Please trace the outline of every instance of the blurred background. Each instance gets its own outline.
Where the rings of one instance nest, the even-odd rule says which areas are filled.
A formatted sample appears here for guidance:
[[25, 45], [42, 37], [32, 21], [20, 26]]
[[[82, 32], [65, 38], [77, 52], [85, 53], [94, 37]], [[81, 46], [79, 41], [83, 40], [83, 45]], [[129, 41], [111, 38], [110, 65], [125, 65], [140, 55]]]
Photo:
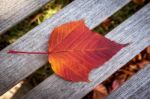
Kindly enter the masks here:
[[[122, 68], [119, 70], [109, 78], [106, 80], [87, 95], [82, 99], [102, 99], [114, 90], [116, 89], [128, 79], [141, 69], [147, 64], [150, 63], [150, 47], [148, 47], [140, 53]], [[74, 0], [53, 0], [47, 4], [39, 10], [12, 28], [4, 34], [0, 36], [0, 50], [1, 50], [10, 44], [14, 42], [20, 37], [36, 26], [40, 24], [44, 21], [52, 16], [59, 11], [68, 4], [72, 2]], [[10, 90], [2, 96], [0, 96], [0, 99], [18, 99], [30, 90], [52, 74], [54, 73], [51, 69], [50, 64], [47, 63], [47, 64], [42, 67], [35, 72], [17, 85], [15, 86]], [[132, 1], [112, 16], [107, 19], [93, 30], [103, 35], [105, 35], [110, 31], [117, 26], [122, 22], [132, 15], [141, 8], [149, 2], [149, 0], [132, 0]]]

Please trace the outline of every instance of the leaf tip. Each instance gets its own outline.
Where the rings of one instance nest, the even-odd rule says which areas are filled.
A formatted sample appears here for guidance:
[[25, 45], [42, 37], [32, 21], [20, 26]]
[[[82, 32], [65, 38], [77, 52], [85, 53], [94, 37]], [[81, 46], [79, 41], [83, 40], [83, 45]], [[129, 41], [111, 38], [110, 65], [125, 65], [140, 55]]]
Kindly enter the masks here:
[[124, 46], [125, 47], [131, 44], [132, 43], [130, 43], [123, 44]]
[[91, 83], [92, 81], [91, 80], [87, 80], [87, 83]]

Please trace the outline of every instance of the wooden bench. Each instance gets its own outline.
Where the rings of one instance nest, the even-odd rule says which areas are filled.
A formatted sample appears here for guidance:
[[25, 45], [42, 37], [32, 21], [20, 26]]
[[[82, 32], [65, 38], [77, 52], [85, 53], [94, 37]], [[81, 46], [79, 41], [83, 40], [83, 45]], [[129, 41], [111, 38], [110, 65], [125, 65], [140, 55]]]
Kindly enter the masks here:
[[150, 73], [149, 75], [150, 71], [150, 65], [149, 63], [146, 67], [135, 75], [122, 86], [117, 90], [110, 94], [107, 98], [108, 99], [124, 99], [122, 98], [127, 99], [146, 99], [150, 97]]
[[31, 0], [18, 0], [20, 1], [16, 0], [1, 0], [0, 7], [1, 11], [0, 9], [0, 34], [5, 33], [3, 32], [7, 30], [11, 27], [16, 24], [23, 19], [31, 14], [35, 11], [37, 10], [44, 5], [49, 1], [52, 1], [50, 0], [37, 0], [34, 2]]
[[[145, 6], [117, 27], [110, 32], [104, 37], [106, 37], [119, 43], [129, 43], [131, 44], [120, 51], [111, 59], [107, 62], [101, 67], [96, 69], [91, 72], [89, 77], [92, 82], [88, 83], [84, 82], [74, 83], [66, 81], [58, 77], [54, 74], [49, 77], [36, 87], [25, 95], [23, 98], [26, 99], [79, 99], [83, 97], [95, 87], [106, 79], [110, 76], [116, 71], [128, 62], [135, 56], [145, 48], [150, 45], [150, 3]], [[6, 50], [13, 49], [29, 51], [47, 51], [47, 44], [49, 37], [51, 31], [57, 26], [66, 22], [74, 20], [85, 19], [87, 25], [92, 29], [117, 11], [132, 0], [75, 0], [72, 2], [55, 15], [36, 27], [20, 38], [14, 43], [8, 46], [0, 52], [8, 51]], [[12, 55], [5, 53], [0, 53], [0, 56], [4, 58], [0, 61], [0, 94], [2, 94], [19, 82], [28, 76], [42, 66], [47, 63], [47, 55], [16, 55]], [[2, 0], [2, 3], [0, 3], [0, 32], [2, 33], [7, 30], [15, 24], [22, 20], [30, 14], [48, 2], [48, 0], [35, 0], [37, 1], [29, 0], [20, 0], [18, 3], [18, 0]], [[144, 77], [142, 76], [150, 74], [147, 72], [148, 68], [144, 68], [146, 69], [141, 71], [142, 73], [137, 74], [136, 77], [130, 80], [118, 90], [106, 98], [114, 98], [129, 97], [128, 95], [132, 90], [136, 90], [130, 96], [139, 95], [137, 90], [145, 88], [148, 84], [149, 80], [142, 86], [137, 88], [138, 84], [139, 85], [146, 79], [141, 79], [141, 81], [134, 80], [138, 77]], [[132, 84], [130, 83], [137, 84], [137, 86], [130, 86]], [[124, 91], [127, 87], [132, 87], [128, 90]], [[146, 93], [149, 92], [149, 88], [147, 87]]]

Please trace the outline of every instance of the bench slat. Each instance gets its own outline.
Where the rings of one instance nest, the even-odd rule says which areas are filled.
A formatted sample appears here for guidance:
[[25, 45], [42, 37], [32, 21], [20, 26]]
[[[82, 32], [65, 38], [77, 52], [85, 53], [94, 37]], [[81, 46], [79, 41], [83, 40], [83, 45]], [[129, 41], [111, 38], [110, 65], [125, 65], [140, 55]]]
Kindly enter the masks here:
[[37, 10], [44, 5], [49, 1], [51, 0], [1, 0], [0, 3], [0, 34], [1, 34], [8, 29], [19, 22], [20, 21], [24, 19], [24, 18], [28, 16], [32, 13]]
[[150, 98], [150, 64], [148, 65], [142, 70], [141, 70], [124, 84], [118, 89], [110, 94], [107, 98], [108, 99], [148, 99], [149, 96]]
[[24, 95], [24, 99], [30, 99], [28, 98], [35, 99], [80, 99], [84, 96], [95, 87], [107, 78], [124, 65], [129, 61], [141, 51], [147, 47], [149, 44], [150, 46], [150, 27], [149, 29], [150, 23], [150, 4], [149, 4], [146, 6], [134, 15], [128, 19], [119, 26], [112, 31], [108, 34], [107, 33], [106, 37], [117, 42], [122, 43], [129, 43], [130, 41], [130, 45], [123, 49], [115, 55], [112, 59], [107, 62], [101, 67], [91, 72], [90, 77], [91, 83], [85, 83], [78, 82], [80, 83], [74, 83], [66, 81], [63, 80], [55, 75], [50, 76], [49, 78], [42, 82], [42, 83], [32, 90], [25, 96]]
[[[54, 27], [69, 21], [83, 19], [85, 20], [87, 25], [91, 28], [93, 28], [108, 17], [118, 10], [130, 1], [131, 0], [112, 0], [114, 1], [106, 0], [75, 0], [58, 13], [51, 18], [47, 20], [40, 25], [30, 31], [29, 32], [14, 43], [9, 46], [0, 52], [8, 51], [6, 50], [12, 49], [24, 51], [47, 51], [47, 44], [49, 37], [50, 33], [53, 29]], [[12, 55], [5, 53], [1, 53], [0, 56], [0, 94], [4, 93], [4, 92], [23, 79], [36, 70], [47, 62], [47, 55]]]

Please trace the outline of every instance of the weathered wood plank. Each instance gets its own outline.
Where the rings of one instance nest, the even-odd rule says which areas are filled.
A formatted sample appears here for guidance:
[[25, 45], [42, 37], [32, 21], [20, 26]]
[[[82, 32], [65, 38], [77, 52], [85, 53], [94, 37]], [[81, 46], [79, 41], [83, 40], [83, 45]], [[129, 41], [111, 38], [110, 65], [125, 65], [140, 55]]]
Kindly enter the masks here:
[[[130, 1], [131, 0], [112, 0], [114, 1], [106, 0], [76, 0], [70, 4], [61, 11], [43, 23], [32, 30], [30, 31], [25, 35], [14, 43], [3, 50], [0, 52], [8, 51], [6, 50], [12, 49], [24, 51], [47, 51], [47, 44], [49, 37], [50, 33], [53, 29], [54, 27], [66, 22], [68, 22], [74, 20], [84, 19], [85, 20], [87, 25], [91, 28], [93, 28], [97, 25], [115, 12]], [[5, 53], [1, 53], [0, 56], [1, 57], [0, 62], [0, 94], [4, 93], [7, 90], [14, 85], [19, 81], [23, 79], [43, 65], [47, 62], [47, 56], [45, 55], [12, 55]]]
[[8, 29], [19, 22], [20, 21], [24, 19], [24, 18], [28, 16], [32, 13], [37, 10], [44, 5], [49, 1], [51, 0], [0, 0], [0, 34], [1, 34]]
[[117, 42], [122, 43], [130, 43], [130, 45], [123, 49], [119, 52], [111, 59], [107, 62], [101, 67], [97, 69], [92, 71], [90, 74], [90, 80], [93, 82], [87, 83], [80, 83], [82, 82], [76, 83], [69, 82], [61, 79], [55, 75], [50, 76], [49, 78], [44, 81], [38, 86], [29, 92], [24, 98], [27, 99], [31, 98], [32, 99], [78, 99], [82, 98], [85, 95], [90, 91], [96, 86], [103, 81], [120, 68], [129, 61], [141, 51], [149, 45], [150, 45], [150, 4], [149, 4], [146, 6], [138, 12], [133, 16], [124, 22], [123, 23], [108, 34], [107, 33], [106, 37]]
[[135, 75], [126, 82], [118, 89], [110, 94], [107, 98], [108, 99], [149, 99], [150, 97], [150, 64], [149, 64], [142, 70], [141, 70]]

